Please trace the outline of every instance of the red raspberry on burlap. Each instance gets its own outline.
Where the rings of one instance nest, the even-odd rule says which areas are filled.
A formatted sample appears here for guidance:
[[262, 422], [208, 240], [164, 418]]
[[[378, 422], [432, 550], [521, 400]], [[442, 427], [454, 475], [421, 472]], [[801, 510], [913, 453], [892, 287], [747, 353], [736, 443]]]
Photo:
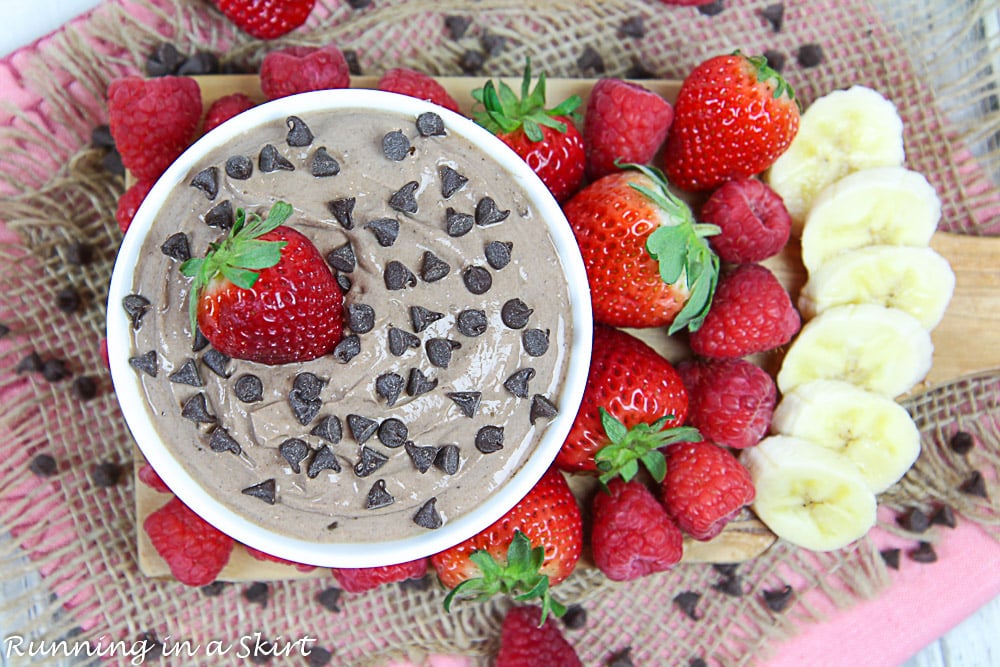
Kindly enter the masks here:
[[428, 564], [428, 559], [425, 558], [394, 565], [363, 568], [333, 568], [332, 573], [339, 584], [346, 592], [359, 593], [374, 589], [384, 584], [399, 582], [411, 579], [419, 579], [426, 575]]
[[269, 52], [264, 58], [260, 71], [260, 82], [263, 93], [270, 100], [276, 99], [298, 93], [328, 89], [347, 88], [350, 84], [350, 75], [348, 62], [341, 50], [334, 45], [328, 45], [320, 48], [293, 46], [281, 50]]
[[125, 191], [119, 198], [117, 205], [115, 217], [118, 224], [123, 234], [127, 231], [139, 207], [144, 200], [150, 190], [155, 183], [155, 179], [143, 179], [136, 182]]
[[203, 128], [205, 134], [227, 120], [255, 106], [255, 103], [246, 95], [242, 93], [232, 93], [216, 100], [207, 111]]
[[385, 72], [378, 82], [377, 87], [381, 91], [393, 92], [429, 101], [455, 112], [459, 112], [458, 103], [447, 91], [443, 86], [430, 76], [416, 70], [405, 68], [394, 68]]
[[147, 517], [143, 524], [144, 529], [157, 552], [167, 564], [173, 576], [179, 581], [190, 586], [203, 586], [213, 582], [228, 562], [235, 543], [232, 539], [209, 524], [183, 504], [178, 498], [174, 497]]
[[501, 626], [500, 648], [496, 656], [495, 667], [533, 667], [538, 666], [581, 667], [582, 663], [571, 644], [566, 640], [552, 616], [547, 617], [544, 624], [540, 624], [542, 609], [536, 606], [515, 606], [508, 611]]

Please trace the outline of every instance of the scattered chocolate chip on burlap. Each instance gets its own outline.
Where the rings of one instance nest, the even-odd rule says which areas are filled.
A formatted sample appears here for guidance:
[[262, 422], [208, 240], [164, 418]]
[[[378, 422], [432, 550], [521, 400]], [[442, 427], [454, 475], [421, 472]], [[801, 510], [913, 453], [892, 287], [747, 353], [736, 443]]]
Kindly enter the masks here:
[[769, 66], [777, 72], [783, 72], [787, 59], [784, 54], [776, 50], [765, 50], [763, 54]]
[[109, 461], [105, 461], [93, 465], [90, 472], [91, 481], [96, 487], [103, 488], [109, 488], [117, 485], [121, 477], [122, 468], [119, 464]]
[[83, 375], [75, 378], [71, 386], [71, 393], [73, 397], [81, 401], [88, 401], [96, 397], [98, 390], [98, 384], [96, 380], [90, 376]]
[[959, 491], [968, 495], [985, 499], [988, 499], [988, 494], [985, 479], [980, 471], [975, 470], [960, 484]]
[[242, 595], [247, 601], [254, 604], [258, 604], [263, 607], [266, 607], [269, 599], [269, 586], [264, 582], [255, 582], [243, 590]]
[[678, 608], [686, 615], [693, 620], [698, 620], [702, 617], [697, 613], [697, 606], [701, 598], [701, 594], [693, 591], [686, 591], [674, 596], [673, 601]]
[[458, 62], [459, 66], [466, 75], [474, 75], [480, 72], [485, 63], [485, 58], [484, 54], [477, 50], [471, 49], [467, 49], [461, 55]]
[[697, 9], [700, 14], [711, 17], [720, 14], [725, 8], [725, 4], [724, 0], [714, 0], [713, 2], [709, 2], [698, 6]]
[[634, 15], [623, 20], [618, 29], [619, 34], [626, 37], [630, 37], [638, 39], [644, 37], [646, 33], [643, 16], [639, 15]]
[[780, 32], [783, 26], [784, 14], [785, 9], [784, 4], [779, 2], [766, 6], [761, 12], [761, 16], [769, 24], [774, 32]]
[[339, 604], [343, 592], [341, 588], [334, 587], [329, 587], [316, 594], [316, 599], [319, 604], [327, 610], [336, 613], [341, 611]]
[[776, 613], [780, 613], [786, 609], [793, 596], [793, 590], [790, 585], [786, 585], [781, 588], [777, 589], [764, 590], [762, 594], [765, 604], [770, 610]]
[[207, 597], [217, 597], [229, 586], [229, 582], [223, 581], [215, 581], [200, 588], [201, 593]]
[[454, 40], [460, 40], [464, 35], [473, 22], [468, 17], [455, 15], [449, 15], [444, 18], [444, 24], [450, 38]]
[[217, 74], [221, 72], [221, 68], [218, 56], [212, 52], [200, 50], [185, 59], [176, 71], [177, 76], [197, 76]]
[[732, 575], [725, 576], [713, 585], [713, 589], [732, 597], [739, 597], [744, 595], [745, 593], [742, 577], [736, 573]]
[[897, 548], [888, 548], [878, 551], [881, 557], [888, 568], [895, 570], [899, 569], [901, 549]]
[[926, 541], [920, 541], [916, 547], [909, 550], [907, 554], [910, 559], [916, 562], [924, 564], [928, 564], [936, 562], [938, 558], [937, 554], [932, 544]]
[[607, 667], [635, 667], [635, 665], [631, 658], [632, 647], [629, 646], [614, 653], [610, 656], [607, 663]]
[[825, 59], [824, 53], [822, 48], [819, 44], [811, 43], [800, 46], [796, 54], [796, 58], [799, 65], [804, 68], [810, 68], [815, 67], [823, 63]]
[[78, 311], [82, 305], [83, 301], [78, 291], [73, 287], [65, 287], [57, 291], [55, 295], [54, 304], [58, 310], [66, 314], [72, 314]]
[[604, 74], [606, 70], [606, 66], [602, 55], [592, 45], [586, 45], [578, 58], [576, 63], [581, 73], [585, 76], [599, 76]]
[[934, 510], [929, 521], [933, 525], [941, 525], [950, 528], [955, 528], [957, 525], [957, 518], [952, 507], [946, 504], [942, 504]]
[[930, 519], [927, 514], [917, 507], [913, 507], [901, 516], [897, 517], [897, 522], [901, 527], [910, 532], [917, 533], [923, 533], [930, 527]]
[[960, 455], [966, 455], [972, 450], [975, 445], [975, 441], [971, 433], [964, 431], [956, 431], [950, 438], [948, 444], [952, 451]]
[[50, 477], [54, 475], [58, 472], [58, 464], [54, 457], [49, 454], [42, 453], [35, 456], [29, 465], [29, 470], [38, 477]]
[[147, 76], [152, 78], [174, 75], [185, 58], [177, 49], [175, 45], [169, 42], [161, 42], [147, 57], [145, 63], [145, 71]]

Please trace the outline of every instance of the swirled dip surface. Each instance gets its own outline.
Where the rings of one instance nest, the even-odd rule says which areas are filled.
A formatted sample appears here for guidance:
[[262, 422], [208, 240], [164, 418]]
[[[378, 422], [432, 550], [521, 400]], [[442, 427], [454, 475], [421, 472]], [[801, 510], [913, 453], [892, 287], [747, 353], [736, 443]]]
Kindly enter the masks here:
[[[522, 466], [552, 416], [545, 401], [558, 405], [572, 335], [565, 275], [547, 230], [510, 174], [464, 138], [450, 132], [423, 137], [415, 118], [365, 110], [302, 115], [313, 138], [306, 144], [289, 134], [292, 123], [271, 122], [207, 156], [174, 191], [156, 218], [142, 250], [132, 291], [151, 302], [134, 333], [134, 359], [156, 353], [156, 376], [138, 369], [158, 435], [196, 481], [234, 511], [275, 532], [316, 542], [361, 542], [402, 538], [433, 529], [435, 515], [444, 524], [478, 507]], [[358, 319], [345, 327], [345, 337], [356, 336], [361, 351], [352, 357], [344, 349], [306, 363], [271, 366], [217, 357], [210, 346], [197, 350], [188, 322], [188, 280], [179, 271], [184, 241], [196, 257], [225, 232], [207, 223], [226, 218], [226, 205], [265, 215], [275, 200], [289, 201], [296, 211], [287, 224], [306, 234], [325, 257], [340, 247], [337, 275], [345, 291], [345, 322], [353, 305]], [[348, 424], [365, 425], [359, 416], [382, 425], [392, 417], [406, 426], [402, 446], [397, 422], [362, 441]], [[414, 277], [396, 290], [386, 272], [392, 262], [400, 262]], [[292, 397], [296, 377], [320, 379], [317, 400], [307, 391]], [[269, 145], [288, 164], [269, 172], [262, 170], [271, 161]], [[442, 316], [422, 323], [413, 321], [413, 306]], [[385, 219], [397, 222], [399, 234], [387, 244]], [[342, 263], [347, 242], [357, 261], [352, 271]], [[392, 373], [403, 380], [397, 397], [390, 401]], [[354, 198], [351, 220], [344, 220], [342, 201]], [[480, 284], [466, 285], [468, 277], [491, 278], [487, 291]], [[247, 375], [260, 379], [261, 397], [244, 391], [255, 383]], [[476, 310], [485, 315], [485, 331], [467, 325], [478, 319]], [[215, 166], [217, 191], [203, 186]], [[368, 324], [358, 304], [372, 308], [375, 318]], [[190, 416], [204, 397], [202, 422]], [[448, 394], [471, 392], [464, 406]], [[387, 378], [388, 393], [375, 390], [379, 377]], [[465, 414], [480, 393], [472, 417]]]

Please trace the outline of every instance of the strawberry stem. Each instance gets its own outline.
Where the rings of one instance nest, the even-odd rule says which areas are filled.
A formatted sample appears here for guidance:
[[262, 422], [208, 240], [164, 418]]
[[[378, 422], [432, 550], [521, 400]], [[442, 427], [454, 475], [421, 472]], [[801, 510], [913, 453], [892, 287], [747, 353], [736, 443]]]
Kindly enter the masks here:
[[604, 486], [618, 475], [627, 483], [639, 472], [640, 463], [647, 469], [656, 482], [662, 482], [666, 473], [666, 462], [660, 448], [674, 443], [700, 441], [704, 439], [696, 428], [688, 426], [664, 428], [667, 422], [676, 416], [666, 415], [651, 423], [638, 423], [630, 429], [608, 412], [604, 407], [599, 408], [602, 426], [611, 443], [597, 451], [594, 458], [600, 473], [599, 480]]
[[557, 117], [568, 117], [576, 121], [576, 109], [582, 104], [582, 99], [574, 94], [552, 109], [546, 109], [546, 76], [544, 72], [539, 75], [535, 88], [531, 90], [531, 63], [528, 57], [522, 79], [520, 98], [503, 80], [496, 84], [490, 79], [485, 85], [472, 91], [472, 96], [483, 109], [474, 111], [473, 120], [494, 134], [508, 134], [521, 129], [531, 141], [541, 141], [544, 137], [541, 126], [549, 127], [563, 134], [569, 128]]

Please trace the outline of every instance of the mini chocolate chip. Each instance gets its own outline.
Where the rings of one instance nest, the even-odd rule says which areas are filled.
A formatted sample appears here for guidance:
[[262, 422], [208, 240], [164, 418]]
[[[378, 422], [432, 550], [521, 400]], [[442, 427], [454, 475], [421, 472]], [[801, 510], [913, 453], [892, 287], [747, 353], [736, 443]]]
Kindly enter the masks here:
[[535, 377], [536, 373], [535, 369], [530, 367], [520, 369], [512, 374], [504, 381], [503, 385], [510, 393], [519, 398], [527, 398], [529, 395], [529, 381]]
[[[40, 372], [43, 365], [41, 358], [36, 351], [31, 351], [17, 363], [14, 370], [18, 373]], [[154, 363], [152, 373], [154, 377], [156, 368]], [[139, 367], [130, 359], [130, 363], [137, 368]], [[152, 358], [155, 360], [155, 356]]]
[[250, 603], [258, 604], [263, 607], [267, 605], [269, 594], [269, 588], [267, 584], [263, 582], [255, 582], [246, 588], [243, 592], [243, 597]]
[[252, 374], [243, 374], [237, 378], [234, 384], [234, 392], [238, 400], [244, 403], [252, 403], [261, 401], [263, 398], [263, 384], [260, 378]]
[[420, 272], [422, 280], [429, 283], [438, 281], [447, 276], [451, 269], [450, 265], [430, 251], [425, 251], [423, 255]]
[[642, 38], [646, 35], [643, 16], [637, 15], [625, 19], [619, 26], [619, 32], [624, 36], [635, 38]]
[[598, 75], [603, 74], [606, 70], [604, 60], [600, 53], [591, 45], [587, 45], [577, 60], [577, 65], [580, 71], [585, 74], [594, 74]]
[[394, 498], [386, 488], [384, 479], [378, 479], [374, 484], [367, 494], [366, 505], [366, 509], [370, 510], [383, 508], [394, 503]]
[[394, 130], [384, 135], [382, 142], [382, 146], [383, 154], [389, 159], [395, 161], [402, 161], [409, 153], [411, 145], [409, 139], [405, 136], [401, 130]]
[[418, 471], [422, 474], [426, 472], [433, 464], [439, 450], [436, 446], [418, 446], [411, 441], [405, 441], [404, 445], [406, 453], [408, 454]]
[[398, 290], [417, 285], [417, 278], [407, 267], [397, 260], [391, 260], [386, 266], [384, 273], [384, 282], [387, 289], [392, 290]]
[[0, 324], [0, 338], [2, 338], [7, 335], [10, 331], [9, 327], [1, 323]]
[[701, 598], [701, 594], [693, 591], [687, 591], [674, 596], [673, 601], [687, 616], [693, 620], [698, 620], [702, 617], [697, 613], [697, 606]]
[[960, 455], [966, 455], [972, 450], [975, 445], [974, 439], [971, 433], [964, 431], [958, 431], [953, 434], [949, 440], [949, 447], [956, 453]]
[[959, 491], [965, 494], [985, 499], [989, 498], [986, 486], [985, 479], [980, 471], [976, 470], [971, 473], [968, 478], [963, 481], [959, 487]]
[[779, 589], [765, 590], [762, 593], [765, 604], [772, 612], [779, 613], [785, 610], [791, 600], [794, 591], [790, 585], [786, 585]]
[[336, 415], [327, 415], [309, 432], [313, 435], [320, 437], [333, 444], [337, 444], [341, 441], [343, 433], [341, 420]]
[[955, 528], [957, 525], [957, 519], [953, 509], [948, 505], [942, 505], [937, 508], [931, 516], [930, 523], [934, 525], [942, 525], [951, 528]]
[[193, 187], [203, 192], [209, 200], [214, 200], [218, 193], [218, 167], [212, 166], [199, 172], [193, 178], [190, 184]]
[[767, 6], [761, 11], [761, 15], [771, 26], [773, 32], [780, 32], [782, 28], [785, 8], [783, 3], [776, 3]]
[[315, 479], [323, 470], [331, 470], [338, 473], [342, 470], [340, 464], [332, 450], [329, 446], [324, 444], [315, 454], [309, 464], [307, 470], [307, 476], [311, 479]]
[[89, 264], [93, 261], [94, 255], [93, 246], [85, 242], [80, 241], [76, 241], [71, 243], [67, 246], [65, 255], [66, 261], [75, 266], [84, 266]]
[[731, 575], [721, 579], [713, 585], [714, 589], [732, 597], [739, 597], [745, 594], [741, 575]]
[[728, 577], [734, 576], [737, 572], [738, 568], [738, 563], [713, 563], [712, 568], [723, 576]]
[[496, 452], [503, 448], [504, 426], [487, 425], [480, 428], [475, 437], [475, 445], [478, 450], [485, 454]]
[[474, 225], [475, 221], [472, 215], [464, 213], [459, 213], [449, 206], [446, 210], [446, 233], [452, 237], [461, 237], [470, 231]]
[[314, 177], [321, 178], [335, 176], [340, 173], [341, 169], [339, 162], [334, 157], [330, 155], [326, 147], [320, 147], [314, 152], [310, 167], [310, 172]]
[[55, 296], [55, 305], [57, 309], [66, 314], [71, 314], [77, 311], [82, 304], [82, 300], [78, 292], [72, 286], [58, 290]]
[[489, 265], [496, 270], [501, 270], [510, 263], [513, 243], [509, 242], [492, 241], [486, 245], [484, 254]]
[[300, 439], [296, 438], [290, 438], [279, 445], [279, 453], [288, 463], [295, 474], [301, 473], [300, 463], [308, 456], [310, 449], [308, 445]]
[[326, 205], [328, 210], [341, 225], [343, 228], [348, 230], [353, 229], [354, 224], [353, 217], [353, 213], [356, 203], [356, 198], [351, 197], [328, 201]]
[[373, 473], [388, 461], [388, 457], [381, 453], [366, 446], [362, 446], [359, 453], [360, 455], [359, 461], [354, 465], [354, 472], [359, 477], [366, 477]]
[[388, 372], [380, 375], [376, 378], [375, 385], [375, 390], [377, 394], [385, 399], [388, 407], [393, 406], [401, 393], [405, 384], [403, 378], [398, 373]]
[[222, 581], [215, 581], [200, 588], [201, 593], [207, 597], [217, 597], [228, 587], [230, 582]]
[[549, 344], [549, 330], [535, 329], [526, 329], [522, 334], [522, 342], [525, 352], [530, 356], [542, 356], [547, 352]]
[[697, 9], [700, 14], [707, 16], [715, 16], [722, 12], [725, 8], [723, 0], [716, 0], [713, 2], [709, 2], [698, 6]]
[[476, 337], [482, 335], [486, 330], [488, 326], [488, 320], [486, 316], [485, 311], [476, 309], [462, 310], [456, 318], [458, 328], [461, 333], [469, 337]]
[[363, 444], [375, 434], [379, 426], [378, 422], [366, 417], [350, 413], [347, 417], [348, 426], [354, 440], [359, 444]]
[[129, 358], [129, 363], [132, 367], [149, 375], [156, 378], [158, 370], [158, 356], [156, 350], [151, 350], [143, 354]]
[[199, 352], [209, 345], [209, 341], [200, 330], [201, 329], [196, 328], [192, 344], [192, 352]]
[[429, 590], [434, 583], [436, 578], [430, 575], [426, 575], [419, 578], [411, 578], [398, 582], [399, 588], [405, 591], [425, 592]]
[[460, 451], [458, 446], [454, 444], [448, 444], [439, 448], [433, 464], [446, 474], [453, 475], [458, 471], [460, 462]]
[[459, 57], [459, 65], [465, 74], [470, 75], [478, 73], [486, 62], [484, 56], [479, 50], [468, 49]]
[[225, 170], [228, 176], [236, 180], [247, 180], [253, 175], [253, 162], [249, 157], [242, 155], [235, 155], [228, 158], [225, 164]]
[[83, 375], [74, 379], [71, 389], [73, 396], [79, 400], [86, 401], [93, 399], [97, 395], [98, 387], [97, 383], [92, 377]]
[[413, 521], [419, 526], [431, 530], [439, 528], [443, 525], [443, 521], [435, 506], [436, 502], [436, 498], [432, 497], [422, 505], [413, 517]]
[[401, 446], [405, 443], [408, 436], [408, 429], [405, 423], [397, 418], [391, 417], [386, 419], [378, 426], [377, 435], [380, 442], [387, 447], [392, 448], [397, 448]]
[[820, 65], [824, 60], [824, 55], [822, 47], [819, 44], [811, 43], [799, 47], [796, 56], [797, 61], [800, 66], [804, 68], [810, 68]]
[[409, 349], [419, 348], [421, 343], [420, 338], [405, 330], [390, 326], [387, 334], [388, 348], [391, 354], [395, 356], [401, 356]]
[[372, 4], [372, 0], [347, 0], [349, 5], [355, 10], [362, 9], [366, 8]]
[[607, 664], [607, 667], [635, 667], [635, 666], [631, 658], [632, 647], [629, 646], [613, 654], [610, 658]]
[[469, 292], [476, 295], [481, 295], [486, 293], [492, 286], [492, 277], [488, 270], [479, 266], [471, 266], [466, 268], [462, 275], [463, 281]]
[[398, 211], [409, 214], [415, 214], [418, 210], [418, 203], [416, 197], [416, 193], [420, 185], [418, 181], [410, 181], [405, 184], [398, 190], [390, 196], [389, 203], [390, 207]]
[[546, 397], [540, 394], [535, 394], [532, 399], [529, 416], [530, 423], [534, 425], [538, 419], [551, 419], [558, 415], [558, 408]]
[[118, 150], [112, 147], [103, 157], [101, 163], [103, 168], [111, 174], [123, 176], [125, 175], [125, 168]]
[[777, 72], [783, 71], [787, 60], [785, 55], [780, 51], [769, 49], [762, 54], [766, 60], [768, 65]]
[[348, 65], [348, 71], [353, 76], [360, 76], [363, 74], [357, 52], [352, 49], [344, 49], [342, 51], [344, 58]]
[[370, 332], [375, 327], [375, 313], [374, 308], [367, 304], [353, 303], [348, 305], [348, 326], [354, 333], [361, 334]]
[[360, 338], [356, 335], [349, 335], [343, 337], [339, 343], [334, 348], [332, 353], [334, 357], [344, 363], [347, 363], [361, 352]]
[[213, 53], [206, 51], [199, 51], [184, 60], [175, 73], [179, 76], [191, 76], [215, 74], [220, 72], [220, 64], [217, 56]]
[[399, 232], [399, 221], [394, 218], [383, 217], [374, 219], [364, 225], [364, 228], [372, 232], [381, 247], [391, 247], [397, 239]]
[[275, 478], [271, 478], [256, 484], [242, 489], [241, 493], [261, 500], [271, 505], [275, 504], [277, 491]]
[[913, 561], [925, 564], [936, 562], [938, 557], [932, 544], [925, 541], [921, 541], [916, 548], [912, 549], [907, 552], [908, 557]]
[[487, 226], [499, 223], [506, 219], [510, 214], [510, 210], [500, 210], [495, 201], [489, 196], [481, 198], [477, 203], [475, 211], [475, 223], [480, 226]]
[[178, 68], [183, 61], [183, 57], [174, 45], [168, 42], [163, 42], [146, 58], [145, 69], [147, 76], [152, 77], [161, 77], [175, 74]]
[[898, 570], [900, 563], [900, 556], [901, 550], [898, 548], [890, 548], [879, 551], [879, 553], [886, 565], [888, 567], [894, 570]]
[[468, 17], [455, 15], [445, 16], [444, 23], [451, 39], [458, 40], [462, 38], [465, 34], [472, 22]]
[[436, 388], [438, 384], [438, 378], [430, 379], [418, 368], [412, 368], [409, 372], [406, 390], [407, 394], [412, 397], [426, 393]]
[[177, 370], [170, 374], [169, 379], [172, 382], [197, 387], [205, 386], [198, 369], [198, 367], [194, 359], [187, 359]]
[[519, 298], [513, 298], [504, 303], [501, 309], [501, 319], [508, 328], [515, 329], [522, 329], [528, 322], [533, 310]]
[[181, 413], [183, 417], [197, 423], [216, 423], [216, 417], [208, 412], [207, 400], [204, 393], [199, 392], [185, 401]]
[[322, 401], [318, 397], [310, 398], [305, 397], [301, 391], [297, 389], [292, 389], [289, 393], [288, 398], [288, 402], [293, 414], [301, 425], [307, 425], [317, 416], [322, 406]]
[[286, 143], [292, 147], [303, 147], [311, 145], [314, 138], [313, 134], [307, 124], [299, 117], [293, 115], [286, 118], [286, 125], [289, 129], [286, 138]]
[[480, 404], [482, 395], [481, 392], [449, 392], [445, 395], [453, 401], [460, 410], [466, 417], [473, 418]]
[[409, 311], [412, 325], [414, 332], [421, 333], [432, 323], [443, 318], [445, 314], [430, 310], [421, 306], [410, 306]]
[[180, 262], [190, 259], [191, 255], [187, 236], [182, 232], [176, 232], [168, 237], [160, 247], [161, 252], [165, 255]]
[[235, 455], [239, 455], [242, 451], [240, 446], [227, 430], [221, 427], [214, 429], [210, 437], [209, 446], [212, 451], [219, 453], [226, 452], [230, 452]]
[[443, 120], [437, 113], [431, 112], [424, 112], [419, 115], [416, 120], [416, 127], [421, 137], [442, 136], [446, 135], [445, 126]]
[[326, 254], [326, 261], [330, 266], [338, 271], [348, 273], [354, 271], [357, 265], [356, 257], [351, 242], [347, 241], [342, 245], [335, 248]]
[[215, 349], [209, 349], [202, 355], [201, 359], [202, 363], [218, 376], [227, 379], [230, 375], [227, 368], [231, 358]]
[[120, 465], [112, 462], [101, 462], [93, 466], [91, 470], [91, 479], [94, 485], [101, 488], [109, 488], [117, 485], [121, 476], [122, 469]]
[[234, 212], [230, 200], [224, 200], [211, 208], [204, 216], [204, 222], [208, 226], [222, 230], [227, 230], [232, 228], [235, 222]]
[[486, 55], [490, 57], [495, 57], [501, 55], [506, 45], [506, 38], [486, 30], [482, 35], [480, 39], [480, 43]]
[[112, 148], [116, 146], [108, 124], [100, 124], [91, 129], [91, 148]]
[[908, 531], [916, 533], [923, 533], [930, 527], [930, 519], [923, 511], [915, 507], [909, 510], [906, 514], [898, 518], [897, 521], [901, 527]]
[[351, 288], [352, 284], [351, 279], [347, 276], [343, 274], [338, 272], [335, 277], [336, 282], [340, 288], [344, 293], [348, 292]]
[[561, 620], [566, 628], [572, 630], [578, 630], [584, 628], [587, 622], [587, 611], [579, 604], [575, 603], [568, 606]]
[[294, 171], [294, 167], [289, 160], [279, 153], [276, 147], [271, 144], [266, 144], [261, 150], [258, 157], [258, 166], [261, 172], [268, 173], [281, 170], [290, 171]]
[[704, 659], [699, 657], [695, 657], [690, 659], [688, 663], [688, 667], [707, 667], [707, 663]]
[[56, 461], [50, 454], [38, 454], [33, 459], [29, 465], [29, 470], [38, 477], [50, 477], [57, 473], [58, 465]]
[[441, 193], [443, 198], [448, 199], [465, 186], [468, 182], [468, 178], [458, 172], [453, 168], [447, 165], [442, 165], [439, 169], [439, 175], [441, 183]]
[[316, 596], [317, 602], [327, 610], [333, 612], [337, 613], [341, 611], [339, 604], [340, 599], [343, 592], [342, 589], [335, 587], [329, 587], [319, 592]]
[[[310, 646], [306, 663], [308, 667], [326, 667], [331, 663], [333, 655], [331, 650], [318, 646]], [[359, 76], [360, 72], [355, 73], [352, 69], [352, 74]], [[346, 59], [346, 51], [345, 56]]]
[[130, 319], [133, 330], [138, 330], [141, 326], [141, 320], [151, 305], [150, 301], [146, 298], [138, 294], [130, 294], [123, 298], [122, 303], [123, 308]]
[[431, 338], [426, 341], [425, 346], [427, 357], [431, 364], [437, 367], [446, 369], [450, 364], [454, 350], [461, 348], [461, 343], [447, 338]]
[[71, 373], [64, 360], [54, 358], [45, 360], [40, 371], [44, 379], [51, 383], [55, 383], [70, 377]]

